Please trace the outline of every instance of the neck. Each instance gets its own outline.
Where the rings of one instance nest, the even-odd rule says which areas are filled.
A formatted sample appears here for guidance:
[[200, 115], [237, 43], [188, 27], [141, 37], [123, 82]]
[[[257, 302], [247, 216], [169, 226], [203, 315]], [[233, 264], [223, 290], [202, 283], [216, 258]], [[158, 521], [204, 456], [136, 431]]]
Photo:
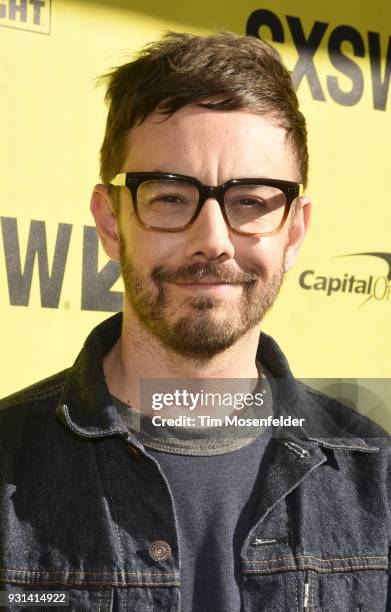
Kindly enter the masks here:
[[248, 392], [252, 389], [251, 379], [258, 379], [258, 370], [256, 364], [256, 356], [259, 340], [260, 328], [252, 329], [229, 348], [209, 359], [200, 360], [184, 357], [179, 355], [162, 344], [159, 339], [141, 324], [125, 301], [121, 335], [110, 351], [103, 358], [103, 368], [108, 388], [111, 394], [117, 397], [137, 410], [142, 410], [140, 403], [140, 380], [145, 379], [204, 379], [222, 378], [237, 379], [241, 378], [248, 379]]

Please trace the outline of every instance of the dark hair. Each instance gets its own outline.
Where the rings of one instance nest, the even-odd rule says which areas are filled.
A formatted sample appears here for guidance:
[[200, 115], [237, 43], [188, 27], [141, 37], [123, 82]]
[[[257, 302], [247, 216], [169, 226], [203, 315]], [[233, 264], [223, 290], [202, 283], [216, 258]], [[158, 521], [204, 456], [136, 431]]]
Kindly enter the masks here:
[[268, 115], [286, 130], [304, 187], [308, 179], [308, 162], [307, 135], [305, 119], [299, 109], [297, 97], [292, 85], [290, 74], [283, 64], [277, 51], [265, 42], [251, 36], [241, 36], [228, 32], [218, 32], [211, 35], [195, 35], [186, 33], [166, 32], [163, 39], [149, 43], [142, 49], [134, 60], [110, 71], [98, 79], [107, 86], [105, 99], [109, 107], [104, 140], [100, 152], [100, 170], [102, 182], [107, 183], [119, 172], [125, 156], [124, 146], [127, 132], [132, 126], [139, 125], [159, 106], [159, 111], [169, 116], [184, 106], [191, 103], [218, 110], [248, 110]]

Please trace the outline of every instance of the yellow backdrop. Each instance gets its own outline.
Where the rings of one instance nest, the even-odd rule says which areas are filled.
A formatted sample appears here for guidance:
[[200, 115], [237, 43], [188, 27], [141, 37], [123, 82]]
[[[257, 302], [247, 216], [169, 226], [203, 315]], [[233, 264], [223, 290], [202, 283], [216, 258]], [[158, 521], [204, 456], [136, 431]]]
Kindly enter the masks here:
[[102, 72], [131, 58], [134, 52], [167, 29], [204, 33], [220, 29], [263, 36], [277, 48], [293, 74], [304, 114], [308, 121], [311, 162], [309, 191], [314, 203], [312, 226], [296, 268], [288, 274], [279, 300], [264, 323], [264, 329], [275, 337], [286, 353], [297, 377], [387, 378], [391, 376], [390, 356], [391, 270], [390, 121], [391, 5], [383, 0], [278, 1], [216, 2], [179, 3], [172, 1], [131, 0], [94, 3], [53, 0], [4, 0], [0, 2], [1, 130], [0, 170], [1, 176], [0, 289], [3, 357], [0, 397], [72, 364], [89, 330], [122, 306], [122, 285], [116, 265], [108, 261], [98, 243], [89, 206], [91, 188], [98, 179], [98, 152], [104, 132], [105, 110], [102, 91], [95, 88], [94, 80]]

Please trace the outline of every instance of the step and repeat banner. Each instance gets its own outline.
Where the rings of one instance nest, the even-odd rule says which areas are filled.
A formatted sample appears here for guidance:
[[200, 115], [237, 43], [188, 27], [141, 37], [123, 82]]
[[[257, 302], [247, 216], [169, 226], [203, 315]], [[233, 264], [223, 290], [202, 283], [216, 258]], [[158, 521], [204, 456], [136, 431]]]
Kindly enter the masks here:
[[310, 179], [307, 191], [314, 201], [311, 227], [296, 267], [287, 274], [281, 294], [262, 327], [280, 343], [297, 377], [334, 379], [390, 379], [391, 239], [390, 151], [391, 5], [383, 0], [370, 2], [332, 1], [249, 0], [245, 3], [208, 2], [184, 3], [143, 0], [112, 1], [0, 0], [1, 122], [0, 171], [0, 302], [3, 356], [0, 397], [8, 394], [71, 365], [91, 328], [122, 307], [123, 289], [118, 265], [108, 260], [99, 243], [89, 205], [92, 186], [98, 181], [98, 154], [103, 136], [106, 112], [103, 90], [96, 87], [95, 79], [108, 69], [130, 60], [135, 52], [167, 30], [207, 33], [218, 29], [262, 37], [276, 47], [290, 70], [309, 127]]

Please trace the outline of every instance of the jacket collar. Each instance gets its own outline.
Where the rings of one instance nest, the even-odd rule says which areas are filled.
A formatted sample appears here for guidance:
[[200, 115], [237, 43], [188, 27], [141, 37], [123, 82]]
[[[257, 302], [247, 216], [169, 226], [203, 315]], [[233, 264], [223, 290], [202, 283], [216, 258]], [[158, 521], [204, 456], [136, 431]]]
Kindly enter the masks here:
[[[137, 447], [142, 448], [140, 444], [128, 430], [112, 402], [103, 371], [103, 358], [119, 338], [122, 328], [123, 312], [118, 312], [95, 327], [88, 336], [74, 364], [68, 371], [61, 397], [56, 410], [56, 416], [67, 428], [80, 437], [91, 439], [120, 435]], [[297, 445], [301, 448], [315, 443], [326, 448], [337, 448], [375, 453], [378, 449], [369, 445], [357, 436], [341, 436], [335, 421], [331, 422], [325, 411], [319, 408], [319, 404], [311, 398], [306, 387], [294, 379], [288, 363], [281, 349], [272, 337], [261, 331], [256, 357], [273, 377], [270, 381], [274, 401], [278, 407], [278, 414], [295, 416], [312, 415], [316, 412], [318, 423], [316, 433], [308, 431], [308, 427], [274, 427], [274, 436]]]
[[85, 438], [96, 438], [127, 433], [127, 429], [112, 402], [110, 393], [106, 383], [103, 368], [103, 357], [110, 350], [121, 334], [122, 324], [122, 312], [118, 312], [113, 316], [103, 321], [92, 330], [86, 339], [82, 348], [73, 365], [68, 371], [63, 390], [55, 415], [74, 433]]

